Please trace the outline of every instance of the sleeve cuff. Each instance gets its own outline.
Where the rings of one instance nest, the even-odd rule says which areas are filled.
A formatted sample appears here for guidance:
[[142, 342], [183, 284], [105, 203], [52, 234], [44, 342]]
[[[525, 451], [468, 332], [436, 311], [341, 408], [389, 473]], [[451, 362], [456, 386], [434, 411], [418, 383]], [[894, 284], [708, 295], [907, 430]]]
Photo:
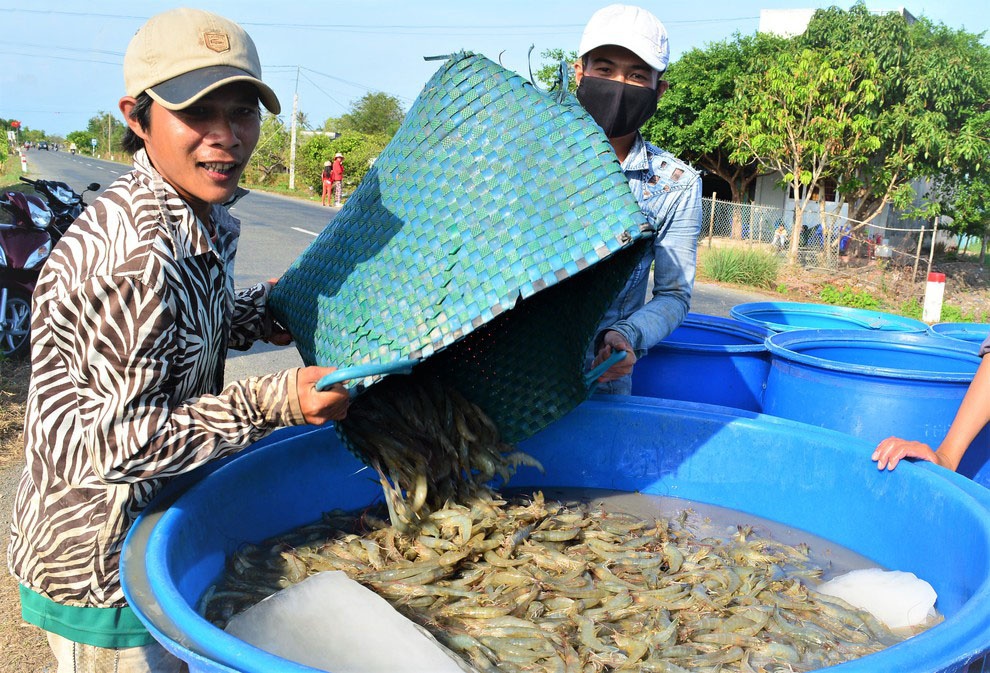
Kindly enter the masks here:
[[289, 371], [286, 383], [287, 387], [288, 409], [289, 419], [287, 419], [291, 425], [301, 425], [306, 424], [305, 417], [301, 408], [301, 404], [297, 388], [298, 368]]

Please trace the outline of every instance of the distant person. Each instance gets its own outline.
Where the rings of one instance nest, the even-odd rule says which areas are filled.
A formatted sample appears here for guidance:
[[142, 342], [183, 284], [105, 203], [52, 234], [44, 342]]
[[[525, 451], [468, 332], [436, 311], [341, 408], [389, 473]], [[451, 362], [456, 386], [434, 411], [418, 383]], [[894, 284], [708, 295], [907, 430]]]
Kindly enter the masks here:
[[772, 244], [776, 251], [780, 251], [786, 248], [787, 244], [788, 234], [786, 227], [782, 223], [778, 223], [773, 236]]
[[844, 256], [848, 255], [849, 249], [849, 245], [851, 241], [851, 226], [847, 223], [840, 228], [839, 252], [840, 256]]
[[25, 419], [26, 462], [14, 503], [7, 561], [19, 584], [23, 620], [45, 630], [60, 672], [173, 673], [186, 667], [155, 641], [126, 602], [119, 577], [123, 542], [135, 520], [171, 479], [236, 452], [281, 426], [321, 423], [346, 416], [350, 395], [341, 385], [320, 393], [314, 387], [332, 368], [302, 367], [223, 384], [227, 350], [245, 349], [258, 339], [286, 345], [291, 337], [273, 322], [265, 307], [271, 282], [235, 291], [233, 279], [240, 224], [225, 208], [239, 195], [238, 183], [260, 138], [261, 104], [276, 115], [281, 109], [273, 90], [262, 82], [260, 62], [253, 41], [238, 25], [212, 13], [183, 7], [152, 16], [134, 35], [123, 58], [125, 93], [118, 105], [128, 126], [122, 145], [133, 154], [133, 169], [116, 180], [73, 224], [55, 247], [41, 273], [33, 300], [36, 314], [31, 337], [32, 372]]
[[335, 154], [331, 170], [331, 181], [333, 186], [335, 197], [335, 207], [342, 207], [342, 183], [344, 175], [344, 170], [343, 166], [344, 156], [339, 152]]
[[332, 177], [331, 161], [327, 160], [324, 164], [322, 172], [322, 206], [330, 206], [332, 197], [331, 195], [333, 182]]
[[990, 420], [990, 358], [985, 357], [990, 348], [990, 336], [981, 345], [979, 353], [982, 360], [944, 439], [935, 452], [926, 443], [893, 437], [888, 437], [879, 443], [871, 457], [877, 464], [878, 469], [893, 470], [902, 459], [915, 458], [935, 463], [955, 472], [972, 442]]
[[[670, 58], [666, 28], [653, 14], [639, 7], [615, 4], [594, 12], [585, 28], [579, 46], [579, 60], [574, 66], [578, 100], [605, 133], [644, 215], [656, 232], [650, 247], [600, 324], [589, 358], [593, 367], [606, 359], [615, 351], [625, 351], [628, 355], [598, 378], [598, 393], [631, 394], [631, 376], [636, 360], [680, 325], [689, 311], [696, 268], [696, 248], [701, 226], [701, 181], [698, 172], [675, 156], [645, 141], [639, 129], [650, 119], [669, 84], [662, 79]], [[654, 282], [651, 299], [645, 301], [652, 268]]]

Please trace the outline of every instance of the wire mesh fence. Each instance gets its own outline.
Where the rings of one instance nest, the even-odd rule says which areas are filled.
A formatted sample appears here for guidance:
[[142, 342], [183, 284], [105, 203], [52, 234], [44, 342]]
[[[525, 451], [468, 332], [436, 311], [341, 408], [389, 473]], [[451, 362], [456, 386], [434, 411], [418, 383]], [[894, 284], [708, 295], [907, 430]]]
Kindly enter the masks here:
[[[829, 269], [836, 269], [848, 264], [851, 259], [908, 266], [927, 274], [939, 239], [945, 245], [949, 243], [944, 231], [939, 234], [937, 221], [929, 225], [922, 221], [898, 217], [894, 212], [888, 213], [883, 225], [861, 222], [815, 207], [804, 210], [798, 234], [798, 261], [802, 266]], [[788, 255], [794, 235], [794, 212], [781, 207], [736, 203], [709, 198], [702, 198], [703, 220], [700, 237], [701, 243], [711, 245], [728, 241], [759, 246], [785, 259]]]

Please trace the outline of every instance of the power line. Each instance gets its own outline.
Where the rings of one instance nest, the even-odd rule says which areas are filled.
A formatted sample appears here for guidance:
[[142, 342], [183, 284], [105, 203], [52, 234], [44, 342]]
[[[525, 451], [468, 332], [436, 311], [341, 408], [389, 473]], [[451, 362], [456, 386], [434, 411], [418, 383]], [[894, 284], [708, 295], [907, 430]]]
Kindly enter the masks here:
[[102, 54], [124, 58], [124, 52], [116, 51], [93, 49], [87, 48], [88, 49], [70, 47], [66, 47], [49, 44], [22, 43], [5, 41], [4, 46], [10, 46], [34, 48], [49, 50], [53, 49], [66, 51]]
[[346, 106], [332, 96], [318, 85], [309, 77], [304, 73], [300, 73], [302, 77], [312, 84], [315, 88], [326, 96], [330, 100], [345, 110], [347, 109]]
[[63, 60], [67, 60], [75, 62], [92, 63], [121, 66], [121, 61], [104, 61], [92, 59], [83, 59], [76, 57], [62, 57], [49, 54], [34, 54], [12, 51], [8, 51], [0, 48], [0, 54], [7, 54], [17, 56], [21, 56], [29, 58]]
[[[563, 34], [582, 29], [585, 23], [523, 24], [341, 24], [282, 23], [239, 21], [240, 25], [269, 28], [302, 29], [363, 33], [372, 32], [396, 34], [432, 34], [432, 32], [419, 33], [415, 31], [443, 31], [447, 34], [454, 30], [485, 31], [481, 34], [502, 34], [506, 31], [519, 31], [546, 34], [547, 30], [559, 31]], [[0, 8], [0, 12], [12, 12], [32, 14], [59, 15], [75, 17], [123, 19], [145, 21], [149, 16], [139, 16], [85, 12], [37, 10], [17, 8]], [[681, 25], [723, 23], [757, 20], [758, 16], [665, 20], [665, 25]], [[414, 31], [404, 33], [395, 31]]]
[[[368, 92], [372, 92], [381, 89], [375, 89], [362, 84], [344, 79], [303, 66], [302, 69], [317, 75], [352, 86], [364, 90]], [[395, 97], [411, 102], [411, 99], [406, 98], [399, 96]]]

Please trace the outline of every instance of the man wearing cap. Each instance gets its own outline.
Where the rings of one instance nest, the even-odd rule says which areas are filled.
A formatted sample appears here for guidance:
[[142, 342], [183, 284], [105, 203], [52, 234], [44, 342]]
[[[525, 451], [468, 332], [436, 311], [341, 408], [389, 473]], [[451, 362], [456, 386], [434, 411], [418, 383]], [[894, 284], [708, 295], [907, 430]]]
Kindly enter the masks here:
[[341, 207], [342, 193], [342, 182], [344, 173], [343, 164], [344, 155], [338, 152], [335, 155], [331, 171], [331, 179], [333, 186], [335, 197], [335, 207]]
[[[653, 244], [602, 321], [590, 356], [595, 366], [617, 350], [627, 351], [627, 356], [599, 378], [598, 392], [624, 394], [632, 392], [631, 373], [636, 359], [678, 327], [688, 314], [695, 273], [697, 240], [701, 225], [701, 183], [699, 173], [669, 153], [644, 141], [639, 130], [654, 113], [659, 99], [668, 87], [662, 78], [669, 59], [668, 35], [662, 23], [651, 13], [637, 6], [611, 5], [595, 12], [584, 29], [579, 48], [579, 61], [574, 64], [578, 100], [606, 133], [644, 215], [656, 231]], [[645, 301], [652, 265], [654, 283], [650, 301]]]
[[314, 385], [333, 368], [303, 367], [223, 385], [226, 350], [247, 348], [258, 338], [285, 345], [291, 337], [272, 323], [265, 308], [270, 282], [235, 292], [232, 279], [240, 225], [224, 208], [238, 193], [238, 182], [260, 136], [260, 103], [275, 114], [280, 108], [276, 95], [261, 79], [260, 61], [250, 36], [229, 20], [201, 10], [177, 9], [152, 17], [134, 36], [124, 57], [125, 95], [118, 104], [129, 126], [124, 144], [133, 154], [134, 169], [118, 179], [86, 210], [52, 252], [37, 283], [32, 330], [32, 376], [25, 421], [26, 466], [16, 495], [8, 556], [9, 568], [19, 581], [23, 619], [46, 630], [60, 672], [178, 672], [184, 665], [155, 642], [125, 601], [120, 578], [121, 548], [135, 519], [172, 478], [236, 452], [277, 428], [344, 418], [350, 397], [342, 386], [320, 393]]

